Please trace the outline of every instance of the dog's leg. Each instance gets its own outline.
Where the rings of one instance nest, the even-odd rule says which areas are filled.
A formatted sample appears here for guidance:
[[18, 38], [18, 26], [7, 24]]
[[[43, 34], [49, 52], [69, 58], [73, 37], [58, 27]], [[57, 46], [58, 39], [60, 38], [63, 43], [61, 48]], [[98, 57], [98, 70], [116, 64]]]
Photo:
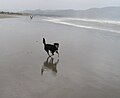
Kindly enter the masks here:
[[52, 51], [52, 57], [54, 55], [54, 51]]
[[48, 56], [50, 57], [52, 56], [48, 53], [50, 52], [47, 52]]
[[59, 58], [59, 53], [57, 49], [56, 52], [58, 55]]
[[50, 56], [51, 58], [54, 54], [54, 51], [49, 51], [51, 52], [51, 56]]
[[51, 57], [49, 53], [49, 50], [45, 50], [47, 53], [49, 57]]

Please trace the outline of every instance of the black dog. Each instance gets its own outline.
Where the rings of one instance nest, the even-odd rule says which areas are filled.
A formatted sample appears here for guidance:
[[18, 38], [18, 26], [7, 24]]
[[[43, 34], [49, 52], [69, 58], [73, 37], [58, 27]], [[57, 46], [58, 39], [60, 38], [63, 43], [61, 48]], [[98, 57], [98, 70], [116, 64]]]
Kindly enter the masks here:
[[[59, 46], [59, 43], [54, 43], [53, 45], [51, 44], [46, 44], [45, 38], [43, 38], [43, 40], [44, 48], [47, 53], [50, 57], [55, 54], [54, 53], [55, 51], [58, 55], [59, 56], [58, 50]], [[50, 56], [49, 51], [53, 54]]]

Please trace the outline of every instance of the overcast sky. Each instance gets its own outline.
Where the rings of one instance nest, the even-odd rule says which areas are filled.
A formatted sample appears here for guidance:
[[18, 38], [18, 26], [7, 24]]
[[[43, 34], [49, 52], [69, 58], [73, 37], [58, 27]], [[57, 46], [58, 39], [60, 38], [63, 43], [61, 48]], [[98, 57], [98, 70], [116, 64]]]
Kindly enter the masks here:
[[51, 10], [58, 9], [78, 9], [76, 10], [81, 9], [86, 9], [95, 7], [99, 7], [114, 6], [120, 6], [120, 0], [0, 0], [0, 9], [4, 10], [13, 11], [18, 11], [31, 9], [35, 10], [33, 9], [53, 9]]

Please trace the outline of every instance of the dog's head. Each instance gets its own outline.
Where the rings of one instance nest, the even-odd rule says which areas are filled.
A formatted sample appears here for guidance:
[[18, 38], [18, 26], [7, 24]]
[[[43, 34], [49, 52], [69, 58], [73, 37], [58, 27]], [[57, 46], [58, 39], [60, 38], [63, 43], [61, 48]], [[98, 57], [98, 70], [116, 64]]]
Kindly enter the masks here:
[[58, 50], [59, 46], [59, 43], [54, 43], [54, 45]]

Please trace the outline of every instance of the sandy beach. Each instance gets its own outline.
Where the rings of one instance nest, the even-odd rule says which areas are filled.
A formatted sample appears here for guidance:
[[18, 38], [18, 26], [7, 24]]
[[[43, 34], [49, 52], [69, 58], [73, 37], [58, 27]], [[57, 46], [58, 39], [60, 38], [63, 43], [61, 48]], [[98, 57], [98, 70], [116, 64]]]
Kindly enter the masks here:
[[[115, 32], [93, 29], [89, 29], [85, 28], [59, 24], [48, 21], [45, 21], [42, 17], [37, 17], [31, 20], [29, 17], [23, 17], [19, 18], [8, 18], [0, 19], [0, 47], [1, 45], [0, 52], [0, 98], [120, 98], [120, 34]], [[59, 51], [59, 58], [56, 53], [52, 58], [48, 58], [47, 54], [44, 50], [42, 40], [43, 36], [46, 39], [47, 43], [52, 43], [57, 42], [60, 44]]]

